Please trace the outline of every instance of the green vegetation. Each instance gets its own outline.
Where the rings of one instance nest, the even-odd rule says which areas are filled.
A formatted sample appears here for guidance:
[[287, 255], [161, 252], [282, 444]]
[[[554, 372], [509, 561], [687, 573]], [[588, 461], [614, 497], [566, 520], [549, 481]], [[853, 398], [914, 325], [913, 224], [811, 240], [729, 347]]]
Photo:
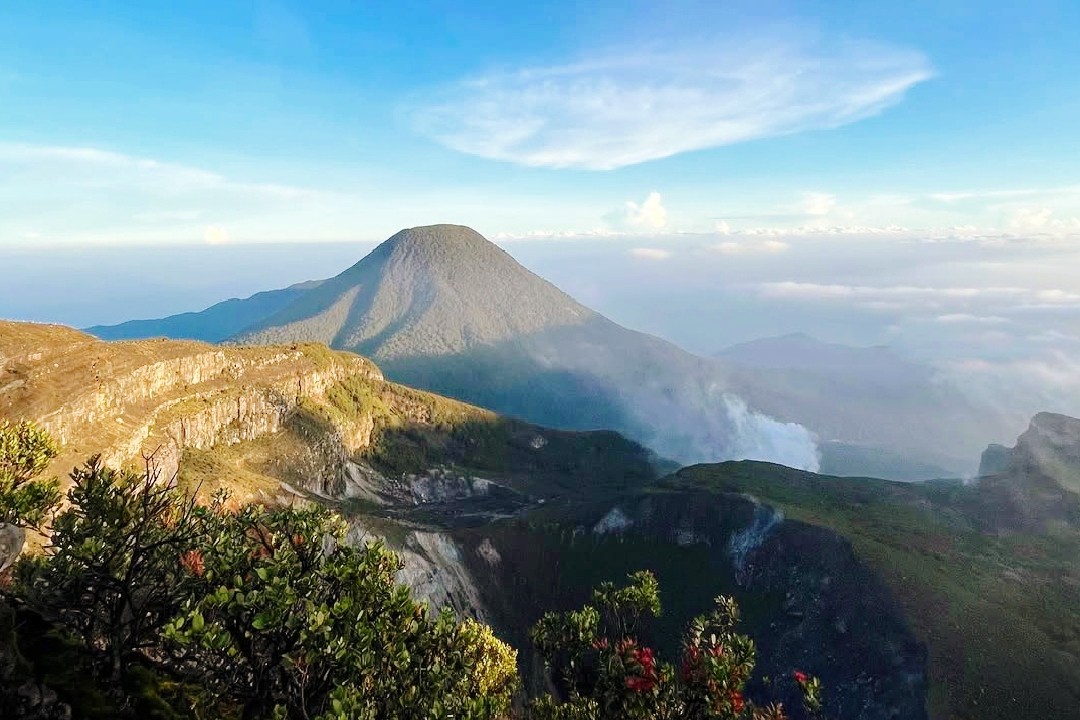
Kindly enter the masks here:
[[391, 477], [421, 472], [437, 466], [453, 466], [465, 472], [496, 475], [520, 491], [542, 494], [574, 493], [595, 495], [638, 487], [657, 478], [648, 450], [611, 431], [582, 432], [556, 431], [500, 416], [448, 398], [354, 375], [328, 388], [324, 401], [304, 400], [290, 421], [291, 429], [308, 440], [328, 437], [366, 420], [372, 423], [371, 442], [357, 454]]
[[[279, 509], [256, 504], [236, 505], [222, 492], [206, 503], [159, 477], [151, 462], [142, 472], [109, 469], [96, 457], [72, 473], [66, 508], [56, 515], [44, 553], [21, 559], [0, 594], [0, 716], [14, 718], [78, 717], [91, 718], [337, 720], [399, 718], [529, 719], [573, 718], [768, 719], [784, 717], [778, 708], [756, 708], [741, 696], [754, 662], [753, 642], [734, 631], [738, 613], [733, 600], [718, 600], [717, 611], [693, 621], [683, 641], [679, 674], [635, 638], [639, 619], [660, 613], [658, 584], [650, 573], [636, 573], [626, 588], [602, 583], [584, 611], [546, 615], [531, 636], [551, 669], [556, 694], [514, 709], [519, 683], [515, 651], [477, 621], [457, 622], [447, 610], [433, 615], [394, 580], [400, 561], [379, 543], [356, 547], [345, 545], [345, 522], [320, 505]], [[30, 448], [48, 448], [48, 436], [27, 425], [13, 458], [43, 457]], [[816, 703], [817, 681], [800, 675], [809, 702]], [[32, 470], [44, 461], [27, 461], [20, 466]]]
[[56, 444], [46, 432], [25, 421], [13, 424], [3, 420], [0, 424], [0, 522], [17, 526], [39, 529], [60, 500], [59, 484], [55, 479], [47, 480], [39, 478], [57, 453]]
[[833, 529], [851, 541], [857, 554], [885, 579], [930, 652], [931, 715], [980, 718], [1059, 717], [1080, 698], [1080, 619], [1075, 588], [1080, 587], [1080, 534], [1075, 527], [1057, 526], [1043, 534], [987, 531], [1001, 507], [984, 508], [977, 488], [956, 482], [906, 484], [859, 478], [832, 478], [762, 463], [743, 462], [685, 468], [668, 481], [673, 487], [720, 492], [747, 492], [783, 510], [787, 517]]
[[150, 468], [142, 474], [106, 468], [95, 458], [73, 474], [68, 507], [57, 516], [46, 552], [18, 563], [13, 584], [0, 595], [0, 714], [4, 717], [46, 717], [66, 703], [77, 717], [104, 718], [417, 718], [492, 718], [506, 716], [517, 684], [515, 654], [477, 623], [458, 623], [446, 612], [433, 616], [394, 581], [398, 560], [380, 545], [346, 547], [342, 522], [320, 507], [274, 510], [251, 504], [230, 512], [222, 495], [206, 506], [158, 479]]

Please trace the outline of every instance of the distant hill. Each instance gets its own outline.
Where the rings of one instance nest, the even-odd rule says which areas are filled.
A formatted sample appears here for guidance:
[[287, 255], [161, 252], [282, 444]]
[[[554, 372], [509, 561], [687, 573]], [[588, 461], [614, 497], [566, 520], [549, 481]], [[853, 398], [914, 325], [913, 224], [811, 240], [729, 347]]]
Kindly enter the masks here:
[[780, 420], [800, 423], [816, 433], [822, 441], [822, 472], [915, 480], [974, 473], [976, 456], [988, 438], [1007, 432], [992, 412], [978, 407], [938, 375], [933, 367], [903, 358], [887, 347], [856, 347], [820, 341], [805, 334], [794, 334], [736, 345], [715, 356], [727, 367], [730, 387], [754, 407]]
[[235, 335], [255, 323], [285, 307], [309, 290], [318, 286], [321, 281], [307, 281], [283, 289], [260, 292], [244, 299], [230, 299], [216, 304], [202, 311], [185, 313], [158, 319], [134, 320], [115, 325], [89, 327], [85, 331], [104, 340], [123, 340], [161, 337], [219, 342]]

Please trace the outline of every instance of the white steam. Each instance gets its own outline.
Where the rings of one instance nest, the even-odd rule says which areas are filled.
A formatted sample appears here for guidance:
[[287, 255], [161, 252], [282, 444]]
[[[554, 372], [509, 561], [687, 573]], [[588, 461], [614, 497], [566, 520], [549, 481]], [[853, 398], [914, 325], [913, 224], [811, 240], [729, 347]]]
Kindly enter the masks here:
[[749, 409], [745, 401], [735, 395], [725, 395], [723, 400], [726, 412], [732, 426], [731, 459], [745, 459], [772, 462], [799, 469], [815, 472], [819, 471], [821, 458], [813, 434], [802, 425], [778, 421], [763, 414]]
[[623, 428], [631, 436], [665, 457], [685, 464], [745, 460], [765, 461], [814, 472], [819, 471], [821, 458], [814, 435], [802, 425], [782, 422], [749, 408], [746, 402], [720, 385], [689, 382], [677, 387], [640, 385], [625, 390], [623, 396], [626, 408], [633, 414], [632, 428]]

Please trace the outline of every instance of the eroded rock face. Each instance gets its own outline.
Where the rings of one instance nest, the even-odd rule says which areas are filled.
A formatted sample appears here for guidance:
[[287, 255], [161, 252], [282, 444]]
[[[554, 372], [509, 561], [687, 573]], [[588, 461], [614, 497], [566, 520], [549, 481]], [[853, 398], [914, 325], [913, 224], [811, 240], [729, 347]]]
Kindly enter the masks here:
[[[419, 530], [406, 531], [402, 544], [394, 549], [403, 565], [397, 574], [396, 581], [409, 587], [417, 599], [427, 604], [434, 611], [447, 606], [460, 618], [471, 617], [487, 622], [486, 606], [463, 561], [461, 548], [451, 536], [443, 532]], [[386, 536], [359, 519], [353, 519], [346, 541], [357, 544]]]
[[25, 542], [25, 533], [22, 528], [8, 523], [0, 523], [0, 573], [4, 572], [15, 562], [22, 550]]
[[1053, 413], [1038, 413], [1031, 421], [1028, 428], [1018, 439], [1015, 447], [1007, 448], [1000, 445], [992, 445], [984, 452], [979, 475], [989, 475], [1009, 471], [1042, 473], [1055, 479], [1065, 488], [1080, 492], [1080, 419]]
[[[0, 415], [31, 419], [48, 431], [64, 448], [54, 467], [61, 476], [91, 453], [100, 453], [105, 464], [116, 467], [152, 454], [163, 478], [175, 474], [183, 451], [251, 440], [281, 430], [287, 418], [304, 399], [321, 399], [330, 387], [352, 376], [381, 383], [382, 373], [369, 360], [304, 346], [268, 348], [217, 348], [199, 343], [171, 341], [146, 341], [134, 343], [105, 343], [71, 329], [19, 323], [0, 323]], [[375, 420], [361, 417], [339, 428], [339, 442], [350, 452], [358, 451], [370, 443]]]
[[1013, 448], [991, 444], [983, 453], [980, 465], [978, 484], [981, 517], [986, 530], [993, 532], [1041, 532], [1060, 524], [1080, 524], [1080, 419], [1054, 413], [1040, 413], [1034, 417]]

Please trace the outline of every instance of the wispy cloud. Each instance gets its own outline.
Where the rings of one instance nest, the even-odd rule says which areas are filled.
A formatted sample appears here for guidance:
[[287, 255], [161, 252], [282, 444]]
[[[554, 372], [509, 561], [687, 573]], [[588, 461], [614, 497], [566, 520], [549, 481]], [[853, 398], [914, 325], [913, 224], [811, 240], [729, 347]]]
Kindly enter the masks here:
[[815, 192], [813, 193], [807, 193], [804, 197], [801, 208], [804, 213], [808, 215], [819, 216], [824, 216], [829, 214], [837, 205], [837, 199], [835, 195], [827, 193]]
[[934, 317], [933, 321], [940, 324], [957, 325], [967, 324], [984, 325], [991, 325], [1002, 324], [1010, 322], [1009, 318], [993, 315], [976, 315], [968, 313], [948, 313]]
[[838, 127], [870, 117], [899, 102], [911, 87], [933, 76], [929, 61], [917, 51], [867, 42], [808, 43], [768, 37], [751, 43], [725, 38], [713, 38], [693, 46], [654, 50], [622, 49], [574, 63], [493, 73], [464, 79], [438, 91], [433, 99], [410, 109], [418, 131], [459, 152], [530, 166], [607, 170], [701, 149], [817, 129]]
[[748, 242], [744, 241], [732, 241], [728, 240], [712, 245], [710, 249], [725, 255], [768, 254], [776, 254], [785, 252], [790, 249], [790, 244], [786, 242], [777, 240], [769, 240]]
[[0, 244], [33, 240], [40, 243], [197, 242], [219, 243], [232, 238], [249, 240], [286, 239], [328, 239], [328, 234], [341, 232], [342, 219], [355, 212], [356, 197], [318, 189], [233, 178], [206, 169], [90, 147], [36, 145], [0, 142]]
[[58, 179], [68, 183], [100, 188], [111, 185], [121, 185], [137, 182], [144, 187], [173, 191], [210, 189], [248, 192], [276, 198], [315, 197], [319, 192], [305, 188], [267, 183], [253, 183], [231, 180], [217, 173], [194, 167], [89, 147], [47, 146], [0, 142], [0, 167], [11, 177], [17, 173], [23, 176], [44, 175], [63, 173]]
[[[760, 293], [767, 297], [801, 300], [854, 302], [870, 308], [891, 309], [927, 307], [931, 308], [958, 302], [975, 302], [985, 307], [991, 304], [1003, 304], [1015, 309], [1080, 308], [1080, 292], [1051, 288], [1043, 289], [1005, 286], [993, 287], [943, 287], [908, 285], [876, 286], [783, 281], [762, 283], [758, 287]], [[943, 322], [970, 320], [971, 316], [957, 312], [936, 317]]]
[[665, 260], [671, 257], [672, 252], [668, 250], [658, 248], [640, 247], [630, 250], [630, 254], [634, 257], [651, 260]]

